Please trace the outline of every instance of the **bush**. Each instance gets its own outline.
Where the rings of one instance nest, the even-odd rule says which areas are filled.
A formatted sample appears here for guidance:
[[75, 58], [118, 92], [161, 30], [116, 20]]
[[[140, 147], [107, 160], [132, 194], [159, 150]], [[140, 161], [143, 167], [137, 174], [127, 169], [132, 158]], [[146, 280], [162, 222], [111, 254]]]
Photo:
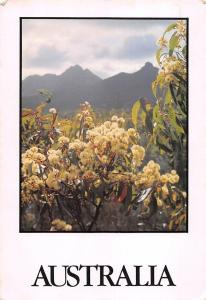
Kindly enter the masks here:
[[179, 176], [175, 170], [161, 175], [160, 165], [152, 160], [144, 164], [145, 148], [139, 144], [140, 136], [135, 128], [124, 128], [125, 119], [114, 115], [109, 121], [95, 123], [95, 115], [89, 103], [85, 102], [81, 106], [79, 113], [72, 120], [61, 119], [55, 109], [50, 109], [50, 114], [43, 114], [44, 104], [34, 110], [23, 110], [22, 117], [22, 161], [21, 214], [21, 230], [26, 231], [144, 231], [150, 230], [154, 231], [185, 230], [186, 218], [186, 193], [178, 188]]

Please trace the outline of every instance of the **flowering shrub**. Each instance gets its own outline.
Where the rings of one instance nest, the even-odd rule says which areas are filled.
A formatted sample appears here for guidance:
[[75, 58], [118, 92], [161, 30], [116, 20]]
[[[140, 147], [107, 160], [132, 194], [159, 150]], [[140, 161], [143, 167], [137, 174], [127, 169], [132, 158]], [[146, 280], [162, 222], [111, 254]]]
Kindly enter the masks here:
[[160, 150], [161, 154], [165, 154], [168, 158], [171, 168], [176, 169], [181, 179], [181, 185], [185, 190], [187, 186], [187, 109], [188, 105], [187, 78], [187, 30], [185, 21], [181, 20], [169, 25], [166, 29], [163, 35], [158, 42], [159, 47], [156, 54], [156, 58], [159, 65], [159, 72], [156, 79], [152, 84], [152, 88], [156, 101], [154, 106], [144, 103], [141, 99], [136, 102], [133, 107], [133, 122], [136, 127], [138, 122], [137, 115], [140, 115], [149, 134], [148, 145], [157, 145]]
[[185, 21], [181, 20], [168, 26], [159, 43], [160, 47], [157, 52], [157, 60], [160, 66], [160, 71], [156, 79], [153, 83], [153, 91], [157, 98], [157, 102], [153, 112], [153, 118], [155, 126], [153, 132], [154, 139], [159, 147], [166, 152], [170, 159], [170, 163], [178, 172], [181, 178], [185, 178], [182, 185], [186, 188], [187, 169], [186, 165], [187, 157], [186, 151], [187, 145], [187, 101], [188, 103], [187, 83], [187, 30]]
[[[53, 231], [107, 231], [108, 226], [107, 222], [115, 222], [119, 223], [119, 219], [134, 217], [136, 226], [132, 231], [147, 230], [185, 230], [186, 218], [186, 193], [178, 188], [179, 176], [175, 170], [162, 175], [160, 165], [152, 161], [145, 161], [145, 149], [140, 144], [140, 136], [135, 128], [126, 128], [124, 118], [114, 115], [111, 119], [101, 123], [95, 120], [95, 115], [90, 104], [86, 102], [81, 105], [79, 113], [72, 120], [62, 119], [58, 116], [56, 109], [50, 109], [49, 114], [43, 114], [44, 104], [34, 110], [23, 110], [22, 117], [22, 152], [21, 221], [22, 230]], [[103, 220], [106, 206], [110, 210], [119, 206], [118, 219], [114, 220], [109, 219], [102, 225], [99, 220]], [[118, 230], [127, 231], [128, 227], [119, 225]], [[30, 216], [33, 211], [33, 218]]]
[[[94, 231], [185, 231], [187, 222], [187, 195], [185, 191], [187, 174], [186, 160], [187, 130], [187, 46], [185, 21], [179, 21], [168, 26], [163, 35], [158, 42], [159, 47], [156, 56], [160, 71], [152, 85], [152, 89], [157, 101], [154, 105], [142, 98], [136, 102], [132, 108], [131, 120], [127, 114], [127, 121], [117, 113], [111, 117], [107, 118], [95, 113], [88, 102], [82, 103], [79, 112], [69, 119], [62, 119], [55, 108], [51, 108], [47, 114], [43, 112], [46, 105], [51, 101], [52, 95], [48, 92], [40, 91], [48, 99], [34, 110], [30, 109], [22, 109], [22, 120], [21, 195], [21, 230], [26, 231], [79, 231], [83, 232]], [[170, 165], [170, 171], [163, 172], [160, 164], [151, 159], [151, 148], [155, 149], [163, 159], [168, 160]]]

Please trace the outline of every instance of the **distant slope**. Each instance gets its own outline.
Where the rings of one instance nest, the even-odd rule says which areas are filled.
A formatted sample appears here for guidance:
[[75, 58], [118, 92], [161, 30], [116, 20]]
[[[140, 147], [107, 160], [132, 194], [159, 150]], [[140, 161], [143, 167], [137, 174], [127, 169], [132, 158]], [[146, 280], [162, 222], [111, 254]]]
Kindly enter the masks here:
[[24, 79], [22, 83], [22, 103], [23, 107], [34, 107], [43, 100], [36, 90], [41, 89], [47, 89], [55, 94], [51, 105], [54, 106], [61, 111], [70, 111], [76, 109], [80, 103], [86, 100], [90, 101], [96, 108], [106, 108], [104, 109], [127, 107], [131, 106], [136, 99], [140, 97], [145, 97], [153, 103], [155, 100], [152, 94], [151, 87], [151, 82], [155, 79], [158, 72], [158, 69], [154, 67], [151, 63], [147, 62], [140, 70], [134, 73], [121, 73], [103, 80], [87, 69], [84, 70], [78, 65], [71, 67], [60, 75], [48, 74], [42, 76], [36, 75], [30, 76]]

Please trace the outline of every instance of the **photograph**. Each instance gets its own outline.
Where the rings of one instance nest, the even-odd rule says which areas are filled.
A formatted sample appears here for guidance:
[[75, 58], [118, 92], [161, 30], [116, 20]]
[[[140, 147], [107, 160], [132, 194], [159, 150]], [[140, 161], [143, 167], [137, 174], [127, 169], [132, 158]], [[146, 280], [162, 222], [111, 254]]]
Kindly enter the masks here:
[[188, 18], [88, 18], [72, 18], [20, 17], [20, 170], [19, 231], [37, 233], [45, 232], [52, 233], [156, 233], [188, 232], [188, 39]]

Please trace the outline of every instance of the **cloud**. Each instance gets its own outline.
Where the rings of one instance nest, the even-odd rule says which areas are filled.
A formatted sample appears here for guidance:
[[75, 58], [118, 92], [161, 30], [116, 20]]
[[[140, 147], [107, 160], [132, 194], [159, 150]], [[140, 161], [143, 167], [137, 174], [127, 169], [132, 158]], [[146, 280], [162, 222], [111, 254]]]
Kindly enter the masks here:
[[128, 29], [137, 31], [142, 30], [151, 29], [154, 31], [159, 28], [164, 27], [163, 28], [176, 21], [177, 20], [169, 19], [162, 20], [158, 19], [142, 19], [134, 18], [128, 19], [124, 18], [122, 19], [109, 19], [105, 21], [104, 19], [96, 19], [92, 22], [96, 24], [95, 25], [99, 27], [117, 29], [121, 28], [121, 30], [126, 30]]
[[29, 56], [27, 52], [27, 54], [25, 60], [24, 60], [26, 68], [27, 67], [48, 67], [46, 68], [60, 67], [67, 59], [68, 55], [66, 51], [62, 51], [55, 48], [56, 47], [48, 46], [43, 46], [39, 48], [35, 56]]
[[107, 77], [120, 72], [134, 72], [147, 61], [155, 62], [156, 41], [164, 31], [167, 26], [175, 20], [167, 20], [117, 19], [54, 19], [23, 19], [22, 35], [23, 78], [32, 74], [40, 74], [51, 73], [60, 74], [72, 65], [78, 64], [85, 68], [95, 71], [100, 76]]
[[103, 48], [97, 47], [98, 48], [94, 50], [94, 57], [97, 58], [101, 59], [111, 57], [111, 49], [110, 51], [109, 47], [101, 47]]
[[132, 60], [136, 59], [145, 58], [152, 56], [155, 52], [156, 48], [156, 40], [154, 35], [147, 35], [145, 36], [131, 36], [125, 40], [125, 41], [123, 45], [117, 52], [117, 57], [123, 59], [128, 59]]

